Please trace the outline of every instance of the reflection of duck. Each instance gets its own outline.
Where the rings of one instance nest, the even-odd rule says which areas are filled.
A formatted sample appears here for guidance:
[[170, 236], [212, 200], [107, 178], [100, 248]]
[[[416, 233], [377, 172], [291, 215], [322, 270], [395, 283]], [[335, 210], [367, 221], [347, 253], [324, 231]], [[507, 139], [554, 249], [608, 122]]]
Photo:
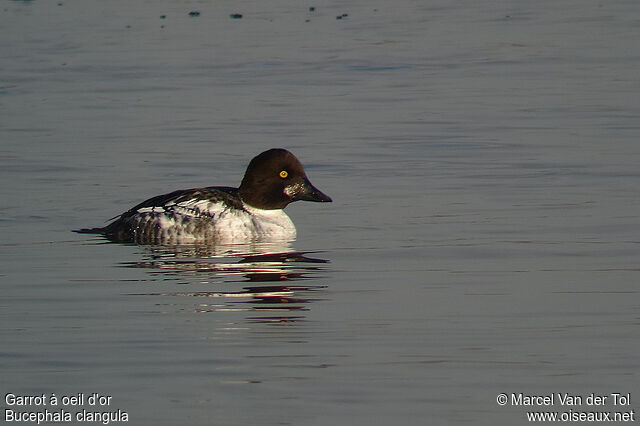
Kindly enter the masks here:
[[101, 234], [116, 242], [134, 242], [142, 244], [178, 244], [207, 241], [293, 240], [296, 235], [295, 226], [283, 210], [289, 203], [300, 200], [320, 202], [330, 202], [331, 198], [320, 191], [310, 183], [299, 160], [286, 149], [270, 149], [253, 158], [248, 166], [239, 188], [223, 187], [210, 187], [180, 190], [151, 198], [133, 207], [104, 228], [82, 229], [75, 232]]
[[[297, 281], [315, 279], [319, 273], [325, 270], [324, 266], [328, 261], [304, 252], [290, 251], [273, 251], [277, 248], [290, 248], [288, 243], [253, 243], [245, 244], [201, 246], [151, 246], [144, 249], [149, 252], [141, 261], [123, 263], [122, 266], [149, 269], [156, 279], [163, 276], [169, 281], [179, 280], [180, 285], [193, 285], [193, 292], [189, 289], [173, 292], [151, 293], [155, 295], [189, 297], [200, 300], [194, 312], [246, 311], [255, 313], [260, 312], [261, 316], [250, 316], [248, 321], [275, 324], [296, 322], [305, 318], [300, 313], [308, 310], [308, 304], [319, 299], [317, 295], [326, 290], [324, 285], [296, 284]], [[202, 285], [214, 285], [214, 288], [203, 290]], [[236, 288], [238, 282], [251, 284]], [[296, 312], [296, 316], [290, 316], [291, 312]]]
[[248, 281], [274, 281], [298, 278], [303, 278], [302, 270], [310, 271], [320, 269], [316, 266], [303, 264], [313, 264], [328, 263], [327, 260], [310, 257], [304, 252], [291, 251], [291, 243], [286, 241], [270, 242], [254, 242], [239, 244], [213, 244], [157, 245], [145, 247], [145, 254], [142, 260], [131, 262], [123, 262], [121, 266], [136, 268], [148, 268], [156, 271], [160, 270], [182, 276], [193, 273], [201, 275], [208, 272], [213, 273], [218, 277], [244, 275]]
[[[305, 305], [319, 299], [310, 297], [314, 294], [322, 291], [327, 287], [321, 286], [271, 285], [273, 286], [260, 286], [244, 287], [241, 291], [195, 292], [174, 293], [170, 295], [206, 298], [221, 298], [227, 302], [222, 305], [200, 304], [196, 312], [215, 312], [237, 306], [237, 304], [246, 304], [251, 305], [251, 310], [262, 314], [280, 312], [300, 312], [309, 310]], [[251, 321], [262, 320], [259, 322], [283, 322], [294, 318], [283, 314], [272, 317], [252, 317]], [[296, 321], [305, 317], [295, 316]]]

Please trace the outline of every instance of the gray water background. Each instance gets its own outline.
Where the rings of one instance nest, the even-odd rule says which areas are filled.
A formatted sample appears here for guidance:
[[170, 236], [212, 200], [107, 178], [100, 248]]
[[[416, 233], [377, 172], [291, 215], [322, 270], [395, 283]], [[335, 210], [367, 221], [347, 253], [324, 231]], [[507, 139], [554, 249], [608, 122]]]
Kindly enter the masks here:
[[[640, 298], [638, 293], [640, 189], [640, 5], [634, 1], [452, 1], [343, 2], [331, 1], [35, 1], [3, 1], [0, 5], [0, 364], [0, 391], [4, 394], [99, 393], [114, 397], [110, 408], [126, 410], [135, 425], [328, 424], [526, 424], [524, 407], [498, 406], [498, 393], [632, 393], [631, 410], [639, 406]], [[287, 147], [301, 159], [313, 184], [334, 198], [333, 204], [296, 203], [287, 208], [299, 231], [292, 249], [324, 262], [242, 264], [243, 255], [111, 244], [69, 230], [99, 225], [147, 197], [185, 187], [238, 184], [249, 158], [270, 147]]]

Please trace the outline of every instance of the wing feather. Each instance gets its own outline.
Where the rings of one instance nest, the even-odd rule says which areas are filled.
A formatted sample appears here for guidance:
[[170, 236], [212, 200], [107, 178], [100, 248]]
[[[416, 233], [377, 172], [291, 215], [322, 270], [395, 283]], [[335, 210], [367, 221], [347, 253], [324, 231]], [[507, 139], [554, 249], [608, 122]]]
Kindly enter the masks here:
[[126, 242], [136, 241], [136, 231], [141, 231], [139, 224], [147, 217], [157, 218], [148, 222], [150, 223], [165, 218], [179, 217], [208, 218], [214, 218], [214, 206], [219, 208], [222, 203], [223, 209], [237, 209], [246, 211], [238, 195], [238, 189], [230, 187], [206, 187], [183, 190], [179, 190], [147, 199], [120, 215], [114, 218], [115, 220], [105, 227], [92, 229], [91, 231], [96, 231], [115, 241]]

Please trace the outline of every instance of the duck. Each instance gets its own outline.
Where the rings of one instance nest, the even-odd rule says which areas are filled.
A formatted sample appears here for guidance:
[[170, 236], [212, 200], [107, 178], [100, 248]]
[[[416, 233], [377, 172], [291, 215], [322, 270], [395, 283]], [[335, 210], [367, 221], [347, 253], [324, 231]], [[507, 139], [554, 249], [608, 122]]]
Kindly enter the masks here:
[[300, 161], [288, 150], [281, 148], [273, 148], [258, 154], [249, 163], [239, 187], [213, 186], [179, 190], [147, 199], [116, 217], [105, 227], [77, 229], [73, 232], [88, 234], [99, 234], [113, 242], [147, 244], [225, 243], [257, 241], [293, 241], [296, 237], [296, 227], [283, 209], [294, 201], [333, 202], [330, 197], [318, 189], [310, 182]]

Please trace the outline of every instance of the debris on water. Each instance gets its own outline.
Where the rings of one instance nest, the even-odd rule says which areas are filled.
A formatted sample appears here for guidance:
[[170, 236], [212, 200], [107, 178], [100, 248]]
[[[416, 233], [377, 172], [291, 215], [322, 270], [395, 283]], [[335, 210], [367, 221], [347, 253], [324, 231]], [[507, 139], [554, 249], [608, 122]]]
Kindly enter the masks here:
[[336, 16], [336, 19], [339, 20], [343, 19], [348, 17], [348, 14], [346, 13], [344, 13], [341, 15]]
[[230, 18], [233, 19], [240, 19], [244, 16], [242, 14], [238, 13], [232, 13], [234, 14], [230, 14]]
[[200, 16], [200, 12], [198, 11], [192, 11], [187, 14], [191, 17], [198, 17]]
[[166, 19], [166, 15], [160, 15], [160, 19]]
[[313, 12], [317, 9], [316, 8], [312, 6], [313, 7], [309, 7], [309, 11], [312, 12]]

